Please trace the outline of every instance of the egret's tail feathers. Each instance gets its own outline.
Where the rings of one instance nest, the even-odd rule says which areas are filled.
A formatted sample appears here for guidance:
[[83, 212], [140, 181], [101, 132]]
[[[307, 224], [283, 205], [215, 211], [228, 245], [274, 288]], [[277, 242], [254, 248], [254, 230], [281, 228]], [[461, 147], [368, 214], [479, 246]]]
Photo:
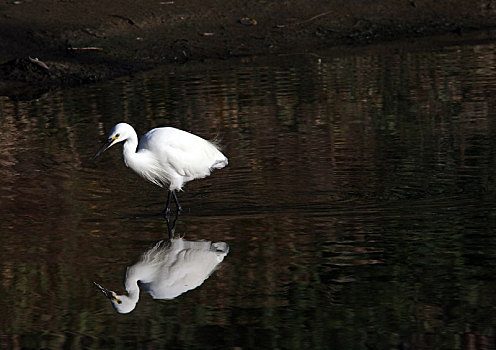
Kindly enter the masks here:
[[211, 169], [219, 169], [223, 168], [228, 165], [228, 160], [227, 158], [223, 158], [225, 159], [216, 160], [211, 167]]
[[211, 139], [207, 141], [209, 142], [213, 145], [220, 151], [222, 151], [223, 148], [221, 144], [222, 140], [219, 133], [218, 133]]
[[217, 260], [219, 263], [223, 261], [224, 257], [228, 254], [229, 250], [229, 247], [227, 243], [223, 242], [215, 242], [217, 243], [212, 243], [211, 248], [215, 253], [216, 255]]
[[212, 249], [218, 253], [226, 256], [229, 251], [229, 246], [227, 243], [223, 242], [215, 242], [217, 243], [212, 243]]

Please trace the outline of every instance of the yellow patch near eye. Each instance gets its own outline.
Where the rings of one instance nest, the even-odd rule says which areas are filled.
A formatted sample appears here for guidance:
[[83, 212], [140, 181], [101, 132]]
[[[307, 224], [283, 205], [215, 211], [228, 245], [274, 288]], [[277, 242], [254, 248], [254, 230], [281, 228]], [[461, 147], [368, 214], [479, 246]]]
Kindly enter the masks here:
[[113, 300], [119, 304], [120, 304], [123, 302], [119, 299], [115, 298]]

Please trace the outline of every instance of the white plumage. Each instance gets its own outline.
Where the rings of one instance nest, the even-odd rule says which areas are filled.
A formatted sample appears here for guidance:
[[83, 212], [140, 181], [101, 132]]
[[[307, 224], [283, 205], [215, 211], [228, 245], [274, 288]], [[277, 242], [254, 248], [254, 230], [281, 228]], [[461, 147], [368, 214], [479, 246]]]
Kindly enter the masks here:
[[220, 169], [228, 165], [228, 160], [220, 151], [217, 145], [191, 133], [171, 127], [154, 128], [144, 135], [138, 143], [138, 137], [133, 127], [126, 123], [119, 123], [113, 127], [109, 135], [107, 143], [98, 151], [94, 159], [116, 143], [123, 142], [123, 156], [125, 164], [145, 179], [161, 187], [168, 186], [169, 194], [165, 211], [168, 215], [171, 194], [175, 200], [178, 212], [182, 211], [174, 191], [181, 190], [184, 184], [192, 180], [209, 176], [213, 169]]
[[209, 241], [189, 241], [180, 238], [176, 239], [159, 241], [154, 247], [144, 253], [138, 262], [132, 266], [128, 267], [124, 283], [128, 295], [118, 295], [114, 292], [108, 290], [94, 282], [97, 287], [110, 299], [114, 308], [120, 313], [129, 313], [134, 309], [139, 299], [140, 287], [147, 292], [155, 299], [172, 299], [184, 293], [201, 285], [211, 274], [222, 261], [229, 251], [229, 246], [224, 242], [213, 243]]

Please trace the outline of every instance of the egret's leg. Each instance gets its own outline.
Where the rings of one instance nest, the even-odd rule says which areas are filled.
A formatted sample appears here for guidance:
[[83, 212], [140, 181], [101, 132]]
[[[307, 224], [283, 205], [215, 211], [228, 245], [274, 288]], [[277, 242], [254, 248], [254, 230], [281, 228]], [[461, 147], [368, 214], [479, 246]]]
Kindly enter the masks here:
[[[165, 219], [167, 224], [169, 240], [173, 239], [174, 237], [175, 230], [178, 217], [181, 213], [182, 209], [179, 203], [176, 195], [173, 191], [169, 190], [166, 205], [166, 207], [163, 212], [163, 215]], [[172, 224], [170, 220], [171, 204], [171, 197], [173, 197], [176, 204], [177, 210], [176, 214], [172, 222]]]
[[174, 191], [172, 191], [172, 195], [173, 195], [177, 210], [177, 215], [180, 215], [181, 214], [183, 210], [178, 200], [177, 196]]
[[165, 219], [167, 223], [168, 232], [168, 236], [169, 240], [172, 240], [174, 237], [175, 230], [176, 226], [177, 218], [178, 220], [178, 216], [177, 214], [171, 224], [168, 216], [165, 217]]
[[178, 200], [177, 196], [173, 190], [169, 190], [167, 199], [166, 203], [166, 207], [163, 212], [163, 215], [166, 220], [169, 218], [171, 210], [171, 198], [173, 198], [176, 205], [177, 211], [176, 216], [181, 214], [183, 210]]
[[166, 202], [166, 206], [163, 212], [163, 215], [167, 222], [170, 214], [170, 206], [171, 198], [173, 191], [169, 190], [168, 193], [167, 201]]

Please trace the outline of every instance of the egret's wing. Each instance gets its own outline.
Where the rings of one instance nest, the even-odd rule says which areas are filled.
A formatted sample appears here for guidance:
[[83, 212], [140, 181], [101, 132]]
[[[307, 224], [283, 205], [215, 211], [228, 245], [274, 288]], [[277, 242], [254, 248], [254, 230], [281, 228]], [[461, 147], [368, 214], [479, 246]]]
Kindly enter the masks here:
[[158, 299], [172, 299], [187, 291], [195, 288], [201, 285], [211, 274], [222, 260], [218, 258], [218, 252], [210, 250], [185, 249], [178, 253], [175, 263], [165, 269], [157, 276], [155, 280], [148, 284], [147, 286], [152, 297]]
[[215, 145], [193, 134], [174, 128], [158, 128], [151, 131], [143, 137], [139, 147], [144, 147], [152, 151], [159, 159], [160, 163], [166, 164], [175, 170], [179, 175], [194, 178], [201, 178], [209, 175], [212, 167], [218, 167], [221, 162], [228, 162], [226, 158], [218, 149]]

